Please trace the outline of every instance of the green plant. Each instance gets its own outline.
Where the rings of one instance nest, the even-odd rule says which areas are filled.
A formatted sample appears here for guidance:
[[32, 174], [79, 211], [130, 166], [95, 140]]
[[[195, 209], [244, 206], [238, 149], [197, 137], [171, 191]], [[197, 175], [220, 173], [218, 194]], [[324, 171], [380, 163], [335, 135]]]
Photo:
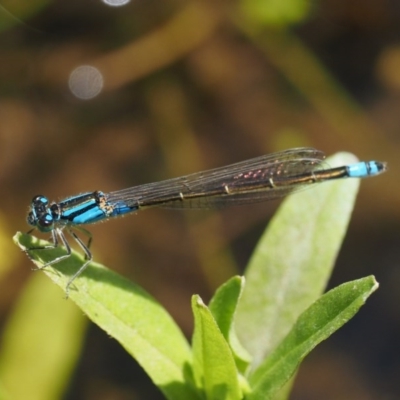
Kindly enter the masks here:
[[[343, 284], [321, 296], [331, 272], [349, 221], [359, 183], [357, 180], [344, 180], [324, 184], [286, 199], [259, 243], [246, 271], [245, 277], [233, 277], [217, 290], [208, 307], [197, 294], [191, 298], [195, 325], [191, 347], [178, 327], [163, 307], [141, 288], [97, 263], [91, 263], [85, 272], [75, 280], [69, 298], [78, 305], [88, 317], [118, 341], [140, 364], [168, 399], [244, 399], [248, 400], [281, 398], [286, 396], [286, 385], [295, 373], [304, 357], [318, 344], [347, 322], [358, 310], [378, 285], [372, 276]], [[64, 290], [69, 277], [82, 263], [82, 258], [74, 253], [68, 260], [47, 268], [43, 271]], [[62, 248], [49, 251], [29, 252], [38, 266], [64, 252]], [[27, 235], [17, 234], [14, 240], [24, 249], [45, 243]], [[329, 161], [332, 165], [353, 162], [353, 156], [344, 153]]]

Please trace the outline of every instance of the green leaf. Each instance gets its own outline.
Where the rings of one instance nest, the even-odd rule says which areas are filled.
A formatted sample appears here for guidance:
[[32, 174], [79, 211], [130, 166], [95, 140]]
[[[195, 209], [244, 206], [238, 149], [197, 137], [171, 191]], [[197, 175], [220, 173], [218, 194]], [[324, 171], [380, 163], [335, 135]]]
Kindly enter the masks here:
[[[293, 195], [286, 199], [271, 222], [268, 229], [261, 239], [251, 259], [246, 272], [246, 286], [237, 310], [236, 330], [242, 343], [254, 358], [253, 365], [258, 366], [287, 334], [300, 314], [316, 300], [323, 291], [329, 278], [349, 222], [359, 184], [359, 179], [344, 179], [327, 182]], [[356, 161], [355, 157], [347, 153], [341, 153], [327, 160], [331, 166], [345, 165]]]
[[365, 304], [367, 298], [378, 288], [378, 284], [373, 276], [346, 283], [326, 293], [302, 314], [288, 335], [283, 341], [250, 377], [252, 392], [248, 395], [247, 400], [262, 400], [271, 399], [296, 371], [300, 363], [304, 358], [314, 347], [341, 327], [355, 315], [361, 306]]
[[69, 383], [79, 357], [85, 334], [87, 322], [82, 313], [73, 303], [63, 300], [59, 290], [55, 285], [51, 285], [41, 274], [34, 274], [15, 304], [4, 330], [0, 350], [0, 379], [8, 398], [38, 400], [62, 398]]
[[197, 386], [203, 390], [207, 400], [235, 400], [242, 399], [242, 395], [239, 383], [238, 374], [233, 356], [230, 348], [211, 313], [198, 295], [192, 296], [192, 307], [194, 315], [195, 323], [193, 338], [193, 361], [194, 375], [196, 380]]
[[[167, 398], [177, 400], [198, 399], [197, 395], [192, 385], [191, 368], [191, 352], [188, 344], [182, 333], [170, 316], [151, 296], [142, 289], [115, 273], [96, 263], [91, 263], [88, 267], [73, 283], [70, 293], [70, 299], [76, 303], [89, 318], [115, 339], [136, 359]], [[68, 259], [42, 271], [64, 290], [69, 277], [82, 265], [83, 260], [74, 253]], [[42, 258], [46, 261], [53, 259], [58, 255], [65, 254], [65, 250], [58, 248], [54, 250], [35, 250], [28, 252], [33, 259], [38, 266], [44, 265], [36, 259]], [[47, 242], [35, 240], [29, 235], [17, 234], [14, 239], [23, 250], [36, 246], [47, 245]]]
[[219, 328], [225, 339], [229, 344], [233, 353], [238, 370], [243, 374], [245, 373], [251, 361], [251, 357], [247, 351], [243, 347], [238, 340], [233, 323], [237, 305], [238, 302], [244, 287], [245, 281], [244, 277], [235, 276], [219, 287], [209, 304], [209, 308]]

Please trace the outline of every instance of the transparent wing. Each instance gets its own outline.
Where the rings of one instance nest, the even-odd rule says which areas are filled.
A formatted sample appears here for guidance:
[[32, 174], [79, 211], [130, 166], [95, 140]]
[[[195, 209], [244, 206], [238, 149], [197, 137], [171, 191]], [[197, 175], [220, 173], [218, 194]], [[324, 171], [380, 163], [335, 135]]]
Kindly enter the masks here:
[[259, 157], [223, 167], [209, 170], [159, 182], [142, 185], [106, 194], [107, 200], [112, 204], [124, 203], [128, 206], [140, 208], [154, 206], [173, 208], [208, 208], [230, 204], [240, 204], [251, 203], [278, 198], [300, 189], [308, 184], [294, 184], [289, 178], [290, 184], [275, 186], [274, 182], [283, 181], [287, 178], [304, 175], [320, 168], [323, 164], [324, 155], [321, 151], [311, 148], [296, 148]]

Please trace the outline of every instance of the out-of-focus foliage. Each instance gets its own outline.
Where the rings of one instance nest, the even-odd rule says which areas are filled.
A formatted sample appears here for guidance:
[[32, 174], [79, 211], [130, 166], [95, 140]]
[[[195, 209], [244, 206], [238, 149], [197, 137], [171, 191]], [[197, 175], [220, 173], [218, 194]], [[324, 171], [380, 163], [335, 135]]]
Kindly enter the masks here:
[[52, 2], [48, 0], [32, 0], [28, 2], [21, 0], [3, 0], [0, 5], [0, 32], [8, 29], [15, 25], [19, 26], [24, 25], [31, 30], [32, 28], [26, 21], [33, 17], [41, 11], [48, 5]]
[[314, 6], [314, 2], [309, 0], [241, 0], [239, 4], [244, 15], [246, 15], [252, 23], [266, 27], [283, 27], [304, 21], [308, 17]]
[[[215, 167], [295, 146], [314, 146], [329, 154], [346, 149], [361, 158], [388, 161], [390, 171], [376, 179], [363, 181], [345, 241], [332, 278], [331, 286], [373, 274], [382, 286], [366, 309], [328, 341], [303, 366], [293, 389], [298, 397], [311, 393], [315, 398], [338, 397], [373, 399], [384, 393], [400, 397], [397, 383], [390, 378], [399, 367], [393, 349], [400, 334], [398, 319], [398, 245], [400, 188], [397, 183], [400, 172], [398, 134], [400, 130], [398, 114], [400, 12], [396, 2], [328, 0], [323, 2], [242, 0], [234, 3], [207, 1], [131, 1], [120, 7], [110, 7], [102, 1], [5, 1], [0, 12], [0, 190], [1, 236], [8, 240], [17, 230], [27, 232], [26, 214], [31, 197], [42, 193], [54, 201], [90, 190], [110, 191]], [[266, 223], [277, 206], [276, 202], [217, 211], [197, 211], [151, 210], [105, 224], [92, 225], [94, 257], [143, 287], [167, 309], [187, 336], [191, 335], [193, 324], [189, 298], [197, 292], [206, 303], [217, 287], [242, 271]], [[88, 331], [82, 356], [72, 368], [75, 373], [68, 390], [70, 398], [161, 398], [137, 365], [108, 337], [92, 326]], [[0, 325], [7, 329], [32, 272], [29, 263], [1, 240], [3, 269], [0, 291]], [[80, 77], [78, 94], [98, 94], [93, 97], [74, 97], [70, 78], [74, 70], [99, 71]], [[51, 335], [51, 324], [44, 332]]]

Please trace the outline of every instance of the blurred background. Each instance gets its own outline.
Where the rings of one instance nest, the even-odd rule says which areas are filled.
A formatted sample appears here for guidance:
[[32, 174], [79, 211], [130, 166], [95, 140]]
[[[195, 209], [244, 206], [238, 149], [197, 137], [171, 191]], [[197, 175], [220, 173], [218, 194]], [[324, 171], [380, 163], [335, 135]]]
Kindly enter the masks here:
[[[1, 330], [0, 365], [0, 395], [12, 399], [163, 399], [143, 372], [116, 342], [87, 320], [43, 274], [31, 272], [32, 265], [10, 239], [17, 230], [27, 231], [26, 214], [33, 195], [43, 194], [54, 200], [85, 191], [101, 190], [105, 192], [196, 172], [296, 146], [313, 146], [329, 154], [344, 150], [355, 153], [360, 159], [388, 161], [389, 173], [363, 182], [349, 229], [329, 287], [374, 273], [381, 286], [355, 318], [307, 357], [295, 382], [292, 399], [400, 399], [400, 313], [399, 269], [400, 189], [397, 183], [400, 169], [400, 3], [396, 0], [273, 0], [201, 1], [109, 0], [71, 1], [32, 0], [28, 2], [5, 0], [0, 5], [0, 313]], [[154, 209], [91, 227], [95, 258], [143, 287], [165, 306], [189, 338], [193, 327], [189, 296], [198, 292], [206, 302], [218, 286], [233, 274], [242, 273], [258, 239], [280, 202], [274, 202], [215, 211], [181, 211]]]

